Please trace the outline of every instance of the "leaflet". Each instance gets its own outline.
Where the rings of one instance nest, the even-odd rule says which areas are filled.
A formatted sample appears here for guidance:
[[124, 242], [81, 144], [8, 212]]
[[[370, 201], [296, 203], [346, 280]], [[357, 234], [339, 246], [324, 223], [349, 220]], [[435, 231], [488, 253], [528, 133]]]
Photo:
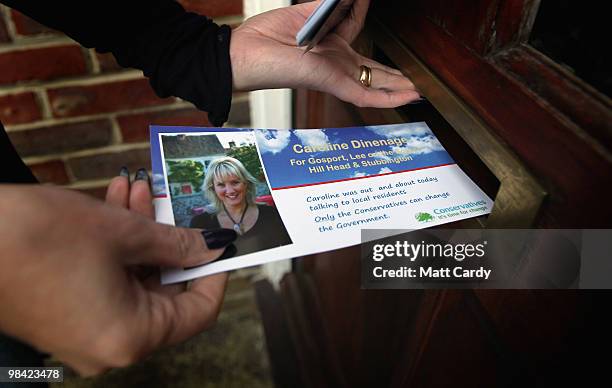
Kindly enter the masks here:
[[362, 127], [287, 130], [151, 126], [151, 141], [154, 203], [158, 222], [179, 226], [205, 229], [234, 228], [240, 235], [224, 258], [197, 267], [168, 269], [162, 273], [162, 283], [173, 283], [230, 270], [337, 249], [362, 243], [361, 229], [421, 229], [491, 213], [493, 202], [458, 166], [424, 122]]

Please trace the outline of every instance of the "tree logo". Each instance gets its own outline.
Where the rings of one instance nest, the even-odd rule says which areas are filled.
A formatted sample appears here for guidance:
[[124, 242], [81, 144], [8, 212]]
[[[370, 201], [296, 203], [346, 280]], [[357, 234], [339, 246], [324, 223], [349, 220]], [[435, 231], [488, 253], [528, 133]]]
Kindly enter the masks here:
[[434, 218], [431, 214], [424, 212], [420, 212], [415, 215], [415, 219], [420, 222], [429, 222], [434, 220]]

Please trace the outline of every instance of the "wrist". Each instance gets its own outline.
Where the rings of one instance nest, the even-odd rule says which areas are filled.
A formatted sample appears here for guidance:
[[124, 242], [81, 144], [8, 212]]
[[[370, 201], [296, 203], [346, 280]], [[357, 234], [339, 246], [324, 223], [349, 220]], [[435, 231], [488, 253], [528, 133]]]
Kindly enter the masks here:
[[251, 90], [249, 87], [249, 83], [246, 79], [246, 74], [245, 69], [247, 68], [246, 61], [246, 53], [248, 52], [248, 48], [243, 47], [242, 40], [242, 33], [239, 26], [238, 28], [233, 29], [231, 35], [229, 51], [232, 74], [232, 87], [234, 91], [247, 91]]

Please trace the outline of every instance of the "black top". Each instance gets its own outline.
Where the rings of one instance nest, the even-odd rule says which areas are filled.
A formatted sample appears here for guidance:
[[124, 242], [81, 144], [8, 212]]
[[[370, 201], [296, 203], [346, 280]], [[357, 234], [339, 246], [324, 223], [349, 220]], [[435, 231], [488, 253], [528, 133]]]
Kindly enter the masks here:
[[[47, 1], [33, 0], [0, 0], [3, 3], [54, 29], [60, 30], [86, 47], [94, 48], [101, 53], [111, 52], [121, 66], [141, 69], [148, 78], [155, 92], [161, 97], [176, 96], [194, 103], [199, 109], [209, 112], [209, 119], [213, 125], [221, 126], [227, 119], [231, 105], [232, 79], [229, 46], [231, 30], [228, 26], [218, 26], [204, 16], [187, 12], [174, 0], [106, 0], [102, 1], [64, 0]], [[3, 164], [0, 170], [0, 182], [24, 183], [37, 181], [18, 158], [0, 123], [0, 155]]]
[[[234, 256], [238, 256], [259, 251], [289, 244], [293, 243], [292, 242], [275, 207], [264, 205], [258, 205], [259, 214], [254, 226], [241, 236], [240, 234], [234, 244], [237, 250]], [[209, 229], [216, 229], [221, 227], [218, 221], [217, 214], [205, 213], [193, 217], [190, 223], [190, 227], [194, 228]]]
[[[88, 48], [94, 48], [101, 53], [111, 52], [121, 66], [138, 68], [148, 77], [153, 88], [159, 97], [176, 96], [191, 102], [199, 109], [209, 112], [208, 116], [212, 125], [221, 126], [227, 119], [231, 105], [232, 79], [229, 49], [231, 29], [227, 26], [218, 26], [206, 17], [185, 11], [178, 3], [172, 0], [111, 0], [97, 1], [75, 0], [0, 0], [3, 3], [50, 27], [61, 31]], [[0, 183], [35, 183], [36, 179], [19, 157], [0, 123]], [[32, 349], [0, 334], [0, 365], [41, 365], [41, 355]]]
[[37, 183], [36, 179], [20, 158], [14, 149], [1, 123], [0, 124], [0, 161], [3, 165], [0, 169], [0, 183]]
[[231, 29], [225, 25], [220, 27], [204, 16], [185, 11], [180, 4], [172, 0], [109, 0], [99, 1], [65, 0], [44, 1], [38, 0], [0, 0], [8, 6], [18, 10], [41, 23], [63, 32], [81, 44], [102, 53], [111, 52], [121, 66], [141, 69], [148, 78], [155, 92], [161, 97], [176, 96], [194, 103], [199, 109], [209, 112], [209, 119], [213, 125], [220, 126], [227, 120], [231, 104], [232, 79], [229, 49]]

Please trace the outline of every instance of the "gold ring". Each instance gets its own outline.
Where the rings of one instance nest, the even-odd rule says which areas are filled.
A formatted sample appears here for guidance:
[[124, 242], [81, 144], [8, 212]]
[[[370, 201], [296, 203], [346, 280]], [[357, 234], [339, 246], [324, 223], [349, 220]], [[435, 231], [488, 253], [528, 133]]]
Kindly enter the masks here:
[[365, 87], [369, 87], [371, 86], [372, 76], [372, 72], [370, 67], [364, 65], [360, 65], [360, 73], [359, 82]]

